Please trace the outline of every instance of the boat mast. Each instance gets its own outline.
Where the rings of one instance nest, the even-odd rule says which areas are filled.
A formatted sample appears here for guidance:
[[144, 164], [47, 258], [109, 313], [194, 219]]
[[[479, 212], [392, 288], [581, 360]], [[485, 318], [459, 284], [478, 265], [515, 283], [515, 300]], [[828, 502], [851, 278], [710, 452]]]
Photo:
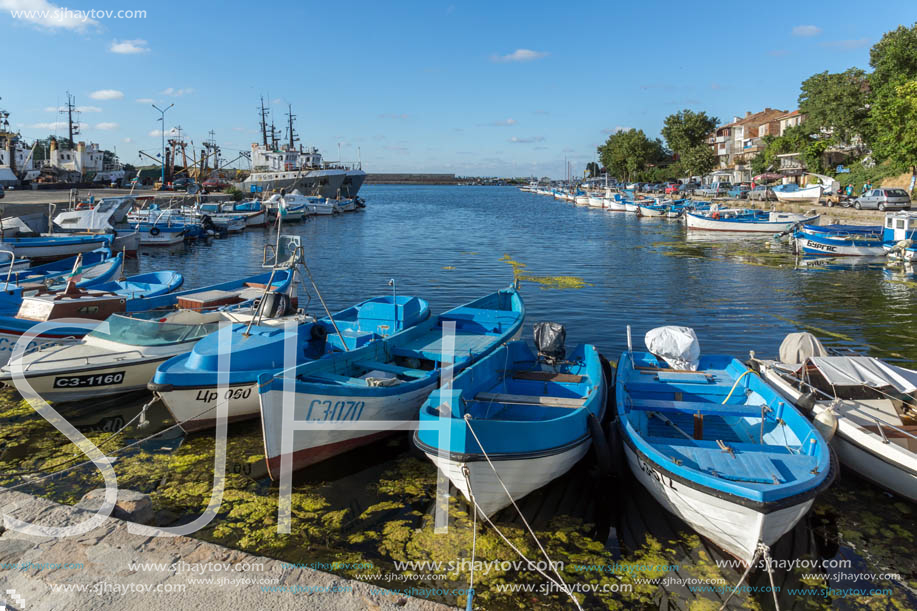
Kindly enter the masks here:
[[75, 98], [68, 90], [66, 93], [67, 99], [66, 108], [68, 123], [68, 131], [69, 147], [73, 148], [74, 144], [73, 136], [79, 134], [79, 125], [74, 126], [73, 117], [73, 112], [75, 109]]

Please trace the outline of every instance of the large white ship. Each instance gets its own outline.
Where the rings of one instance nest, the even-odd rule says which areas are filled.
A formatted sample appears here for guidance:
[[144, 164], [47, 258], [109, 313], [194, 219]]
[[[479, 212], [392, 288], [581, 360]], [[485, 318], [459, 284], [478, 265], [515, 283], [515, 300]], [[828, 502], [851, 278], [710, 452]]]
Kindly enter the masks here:
[[297, 138], [293, 129], [293, 113], [288, 113], [289, 121], [287, 142], [279, 144], [273, 124], [268, 125], [266, 112], [262, 102], [261, 119], [262, 142], [251, 144], [251, 173], [239, 186], [247, 194], [254, 187], [264, 192], [297, 189], [305, 194], [318, 195], [329, 198], [355, 198], [367, 176], [358, 164], [324, 161], [317, 148], [296, 146]]

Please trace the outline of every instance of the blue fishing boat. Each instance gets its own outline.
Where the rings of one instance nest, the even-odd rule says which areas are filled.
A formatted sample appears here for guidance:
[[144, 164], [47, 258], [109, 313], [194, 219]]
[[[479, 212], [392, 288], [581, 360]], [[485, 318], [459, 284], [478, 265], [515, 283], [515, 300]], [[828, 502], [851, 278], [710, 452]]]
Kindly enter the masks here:
[[[224, 394], [232, 421], [256, 417], [259, 409], [256, 384], [259, 374], [279, 372], [284, 366], [284, 344], [289, 334], [295, 335], [297, 363], [318, 359], [335, 352], [355, 349], [399, 332], [429, 318], [430, 312], [426, 301], [412, 296], [381, 296], [367, 300], [333, 315], [333, 320], [326, 318], [316, 320], [303, 318], [294, 330], [264, 325], [234, 325], [230, 333], [228, 387]], [[158, 367], [148, 387], [159, 396], [176, 421], [188, 432], [210, 428], [215, 425], [221, 355], [219, 333], [212, 333], [197, 342], [191, 352], [171, 358]]]
[[803, 224], [796, 231], [794, 235], [797, 252], [808, 255], [833, 256], [882, 256], [885, 252], [883, 245], [883, 226], [853, 225], [844, 225], [840, 224], [824, 225]]
[[917, 259], [917, 248], [914, 247], [917, 240], [917, 212], [901, 211], [886, 213], [883, 231], [883, 247], [887, 255], [891, 259], [910, 261]]
[[[616, 408], [626, 456], [633, 475], [665, 508], [746, 565], [752, 564], [762, 545], [771, 546], [806, 514], [818, 494], [830, 485], [837, 471], [827, 444], [815, 427], [775, 390], [734, 357], [718, 355], [701, 355], [692, 330], [681, 327], [664, 327], [647, 333], [649, 352], [624, 351], [618, 362], [616, 378]], [[681, 337], [667, 344], [678, 347], [669, 349], [650, 337]], [[694, 339], [693, 350], [684, 348], [686, 335]]]
[[25, 257], [35, 260], [64, 258], [91, 251], [102, 247], [109, 246], [114, 238], [113, 234], [95, 234], [91, 235], [55, 235], [35, 237], [26, 237], [4, 238], [0, 244], [0, 250], [8, 250], [14, 252], [16, 257]]
[[593, 345], [580, 345], [568, 358], [557, 362], [536, 353], [523, 341], [514, 341], [506, 344], [456, 377], [450, 390], [434, 390], [420, 410], [420, 423], [440, 423], [440, 429], [421, 428], [414, 436], [414, 444], [427, 455], [469, 501], [473, 500], [483, 513], [489, 516], [565, 473], [588, 452], [592, 441], [591, 431], [600, 429], [606, 402], [606, 387], [598, 350]]
[[[282, 460], [289, 459], [292, 470], [303, 468], [390, 434], [389, 422], [415, 419], [421, 405], [437, 386], [442, 368], [452, 365], [454, 372], [460, 372], [494, 351], [521, 331], [524, 315], [522, 297], [511, 286], [446, 312], [393, 336], [347, 352], [340, 352], [275, 373], [264, 373], [259, 376], [258, 390], [268, 472], [272, 479], [279, 478]], [[284, 420], [285, 393], [291, 393], [293, 421], [342, 425], [308, 430], [293, 437], [290, 422]], [[361, 424], [367, 428], [351, 428], [347, 424]], [[446, 331], [454, 326], [452, 337]], [[290, 448], [289, 454], [283, 454], [283, 448]]]
[[820, 216], [813, 211], [805, 214], [773, 211], [765, 211], [750, 209], [720, 209], [712, 205], [707, 212], [686, 212], [686, 224], [688, 229], [711, 231], [754, 232], [774, 234], [787, 231], [797, 225], [815, 223]]
[[[122, 280], [103, 282], [88, 288], [79, 288], [76, 282], [69, 281], [65, 290], [57, 292], [42, 291], [22, 298], [22, 302], [15, 316], [0, 315], [0, 365], [5, 365], [9, 360], [16, 342], [37, 324], [50, 321], [62, 320], [50, 329], [40, 330], [30, 342], [28, 351], [33, 351], [47, 345], [56, 345], [78, 341], [101, 321], [116, 313], [138, 311], [153, 308], [168, 293], [178, 288], [183, 282], [183, 276], [174, 270], [142, 274]], [[74, 325], [74, 320], [85, 324], [81, 326]]]
[[8, 271], [6, 279], [0, 288], [0, 313], [11, 315], [15, 315], [21, 305], [23, 297], [38, 292], [56, 292], [64, 289], [67, 281], [77, 267], [81, 270], [81, 278], [75, 285], [80, 288], [87, 288], [116, 279], [122, 271], [123, 257], [121, 253], [113, 257], [107, 247], [74, 257], [60, 260], [18, 271]]
[[[248, 277], [169, 294], [147, 302], [145, 311], [113, 314], [78, 343], [47, 348], [10, 361], [0, 372], [0, 381], [12, 385], [12, 372], [17, 366], [36, 392], [47, 401], [72, 401], [145, 389], [160, 363], [177, 355], [189, 352], [198, 340], [215, 331], [224, 323], [247, 323], [256, 318], [260, 324], [282, 324], [284, 317], [295, 315], [295, 272], [290, 269], [278, 269]], [[273, 290], [265, 293], [264, 287], [269, 281]]]

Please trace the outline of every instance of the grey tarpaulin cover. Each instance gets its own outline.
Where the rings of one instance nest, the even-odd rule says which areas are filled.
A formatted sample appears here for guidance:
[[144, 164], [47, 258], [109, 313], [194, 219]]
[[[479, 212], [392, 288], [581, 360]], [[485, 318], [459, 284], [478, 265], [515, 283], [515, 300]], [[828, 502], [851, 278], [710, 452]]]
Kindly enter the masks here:
[[859, 356], [854, 357], [842, 356], [816, 356], [810, 358], [809, 362], [816, 367], [830, 384], [834, 386], [865, 386], [875, 388], [892, 387], [900, 392], [908, 394], [917, 390], [917, 372], [886, 363], [873, 357]]
[[550, 359], [563, 359], [565, 355], [565, 343], [566, 333], [565, 328], [562, 324], [554, 322], [542, 322], [534, 324], [534, 340], [539, 354]]
[[789, 333], [784, 339], [779, 348], [779, 358], [780, 362], [788, 364], [794, 364], [801, 363], [810, 357], [817, 356], [826, 356], [827, 352], [817, 338], [810, 333], [807, 332]]
[[675, 369], [696, 371], [699, 363], [700, 355], [699, 343], [695, 333], [692, 328], [677, 326], [664, 326], [647, 331], [645, 338], [645, 343], [649, 352], [664, 360]]

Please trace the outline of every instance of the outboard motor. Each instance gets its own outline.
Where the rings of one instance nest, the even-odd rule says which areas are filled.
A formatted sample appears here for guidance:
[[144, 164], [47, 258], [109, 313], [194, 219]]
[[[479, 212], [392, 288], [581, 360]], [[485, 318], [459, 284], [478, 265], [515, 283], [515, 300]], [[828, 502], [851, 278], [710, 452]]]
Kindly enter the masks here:
[[292, 305], [290, 298], [287, 294], [278, 292], [267, 292], [263, 297], [263, 302], [261, 310], [262, 316], [269, 318], [277, 318], [291, 313]]
[[566, 332], [565, 328], [562, 324], [553, 322], [541, 322], [534, 325], [534, 341], [540, 358], [544, 359], [547, 363], [552, 364], [564, 359], [565, 355], [565, 344]]

